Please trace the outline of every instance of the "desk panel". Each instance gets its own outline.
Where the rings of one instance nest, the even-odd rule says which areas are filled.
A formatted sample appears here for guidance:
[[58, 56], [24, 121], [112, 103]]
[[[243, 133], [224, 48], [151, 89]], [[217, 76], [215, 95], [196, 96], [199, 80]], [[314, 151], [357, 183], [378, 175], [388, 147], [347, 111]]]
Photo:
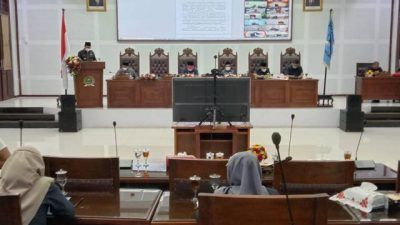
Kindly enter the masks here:
[[260, 108], [283, 107], [317, 107], [318, 93], [318, 80], [313, 79], [295, 80], [259, 80], [253, 79], [251, 85], [251, 99], [252, 107]]
[[378, 77], [369, 77], [371, 78], [363, 77], [356, 77], [356, 82], [355, 86], [356, 88], [355, 93], [361, 96], [363, 100], [387, 100], [400, 99], [400, 77], [382, 76]]

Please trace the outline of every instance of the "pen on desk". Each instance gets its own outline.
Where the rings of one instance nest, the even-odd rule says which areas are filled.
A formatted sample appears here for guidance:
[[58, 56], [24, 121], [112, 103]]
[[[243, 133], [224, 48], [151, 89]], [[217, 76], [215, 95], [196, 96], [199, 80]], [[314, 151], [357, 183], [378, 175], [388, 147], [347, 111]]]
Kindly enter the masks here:
[[74, 208], [75, 208], [84, 200], [84, 196], [83, 198], [82, 196], [76, 204], [74, 204]]

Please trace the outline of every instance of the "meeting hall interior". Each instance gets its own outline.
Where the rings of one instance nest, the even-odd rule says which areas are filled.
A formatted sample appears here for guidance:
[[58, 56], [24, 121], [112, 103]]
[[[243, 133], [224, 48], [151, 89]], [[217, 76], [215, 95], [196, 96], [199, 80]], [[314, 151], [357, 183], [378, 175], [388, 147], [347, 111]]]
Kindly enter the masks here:
[[398, 0], [0, 0], [0, 225], [285, 225], [370, 224], [377, 225], [400, 224], [400, 4]]

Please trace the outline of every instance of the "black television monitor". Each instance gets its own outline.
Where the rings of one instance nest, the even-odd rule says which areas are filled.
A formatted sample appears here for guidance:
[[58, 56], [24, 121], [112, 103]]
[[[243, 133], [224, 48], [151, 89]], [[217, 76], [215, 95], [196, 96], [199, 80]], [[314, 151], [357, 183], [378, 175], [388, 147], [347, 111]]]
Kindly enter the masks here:
[[[207, 114], [209, 108], [213, 106], [214, 86], [214, 78], [173, 78], [173, 122], [199, 122], [204, 120]], [[250, 78], [217, 78], [216, 85], [216, 100], [217, 106], [221, 113], [217, 113], [217, 122], [249, 122], [250, 118]], [[211, 116], [203, 122], [212, 122], [212, 116]]]

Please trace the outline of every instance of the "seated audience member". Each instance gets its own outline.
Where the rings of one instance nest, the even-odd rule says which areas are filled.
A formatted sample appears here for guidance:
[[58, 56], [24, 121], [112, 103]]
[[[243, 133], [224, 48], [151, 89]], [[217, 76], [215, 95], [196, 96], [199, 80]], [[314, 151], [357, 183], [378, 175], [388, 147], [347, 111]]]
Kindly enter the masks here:
[[300, 65], [300, 61], [298, 60], [294, 60], [289, 66], [286, 71], [285, 75], [289, 75], [290, 78], [294, 78], [301, 79], [303, 75], [303, 70], [301, 66]]
[[188, 75], [195, 75], [195, 76], [199, 75], [198, 71], [195, 67], [194, 62], [190, 61], [188, 62], [187, 63], [186, 67], [183, 71], [183, 74]]
[[222, 75], [229, 75], [236, 74], [236, 71], [232, 69], [231, 63], [230, 62], [226, 62], [224, 68], [221, 72]]
[[3, 140], [0, 139], [0, 169], [2, 168], [6, 160], [9, 158], [10, 154], [10, 153], [6, 145], [3, 141]]
[[123, 61], [122, 66], [117, 72], [116, 76], [123, 75], [128, 75], [132, 77], [132, 78], [136, 78], [138, 77], [136, 72], [129, 63], [130, 62], [124, 62]]
[[44, 176], [45, 167], [43, 159], [40, 153], [35, 148], [29, 147], [21, 147], [14, 152], [9, 158], [4, 165], [1, 172], [0, 187], [0, 194], [20, 194], [22, 221], [24, 225], [46, 225], [47, 217], [49, 210], [55, 218], [67, 223], [64, 224], [73, 224], [74, 220], [74, 207], [64, 196], [58, 186], [54, 185], [54, 179], [49, 177]]
[[373, 75], [377, 75], [382, 72], [383, 72], [382, 68], [380, 66], [379, 62], [375, 61], [376, 62], [373, 62], [371, 66], [368, 70], [370, 70], [375, 74]]
[[270, 71], [265, 62], [261, 62], [259, 67], [256, 71], [256, 75], [260, 75], [259, 76], [270, 74]]
[[279, 194], [276, 190], [264, 187], [262, 184], [262, 171], [259, 163], [255, 155], [251, 153], [247, 152], [240, 152], [233, 155], [229, 160], [227, 166], [227, 178], [229, 186], [220, 187], [214, 192], [217, 194], [223, 194], [246, 195], [266, 195]]

